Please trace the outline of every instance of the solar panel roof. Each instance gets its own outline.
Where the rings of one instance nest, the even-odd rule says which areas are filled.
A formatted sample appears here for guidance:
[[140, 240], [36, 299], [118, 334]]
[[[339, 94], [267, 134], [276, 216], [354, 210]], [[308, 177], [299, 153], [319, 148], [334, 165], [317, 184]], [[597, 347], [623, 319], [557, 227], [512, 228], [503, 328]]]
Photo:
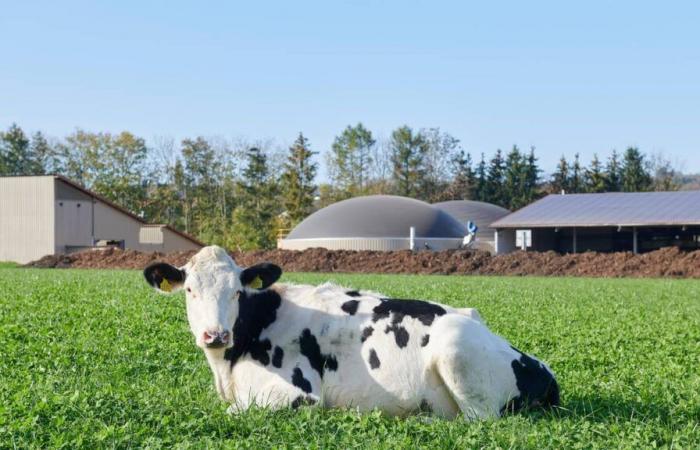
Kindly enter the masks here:
[[700, 225], [700, 191], [690, 191], [583, 194], [549, 195], [491, 224], [492, 228], [592, 227], [607, 226], [653, 226], [676, 225]]

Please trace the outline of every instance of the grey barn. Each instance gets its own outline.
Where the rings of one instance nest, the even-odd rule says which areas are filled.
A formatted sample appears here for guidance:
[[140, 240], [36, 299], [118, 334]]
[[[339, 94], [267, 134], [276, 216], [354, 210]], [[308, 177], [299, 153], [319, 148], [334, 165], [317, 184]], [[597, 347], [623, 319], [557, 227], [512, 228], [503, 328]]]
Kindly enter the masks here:
[[669, 246], [676, 246], [687, 250], [700, 249], [700, 191], [676, 191], [672, 192], [650, 192], [550, 195], [494, 222], [496, 253], [501, 254], [510, 252], [519, 248], [537, 251], [578, 252], [589, 251], [628, 251], [636, 253], [650, 251]]

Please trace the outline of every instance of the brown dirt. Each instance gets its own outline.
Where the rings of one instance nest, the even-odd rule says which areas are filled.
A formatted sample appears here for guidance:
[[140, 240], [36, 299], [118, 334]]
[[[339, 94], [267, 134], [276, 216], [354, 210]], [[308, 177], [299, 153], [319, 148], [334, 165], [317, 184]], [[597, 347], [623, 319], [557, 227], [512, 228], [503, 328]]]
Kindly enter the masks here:
[[[333, 272], [450, 274], [569, 276], [615, 277], [659, 277], [700, 278], [700, 251], [683, 252], [674, 247], [639, 255], [628, 253], [597, 253], [593, 252], [561, 255], [554, 252], [515, 252], [507, 255], [491, 256], [487, 252], [467, 250], [453, 250], [437, 252], [421, 251], [414, 253], [407, 251], [379, 252], [373, 251], [331, 251], [318, 248], [301, 251], [273, 250], [265, 251], [235, 252], [231, 254], [238, 264], [245, 267], [263, 261], [273, 262], [289, 272]], [[184, 265], [194, 252], [148, 253], [110, 248], [103, 250], [88, 251], [67, 255], [50, 255], [28, 264], [27, 267], [52, 268], [100, 268], [141, 269], [154, 261], [164, 261], [177, 265]]]

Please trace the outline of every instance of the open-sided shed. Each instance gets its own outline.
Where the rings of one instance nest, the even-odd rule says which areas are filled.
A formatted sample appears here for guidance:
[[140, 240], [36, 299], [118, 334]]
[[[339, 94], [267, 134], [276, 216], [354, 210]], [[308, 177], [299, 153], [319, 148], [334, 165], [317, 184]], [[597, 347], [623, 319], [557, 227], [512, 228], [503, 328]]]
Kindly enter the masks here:
[[[604, 252], [617, 251], [645, 252], [668, 246], [677, 246], [683, 249], [700, 249], [700, 191], [674, 191], [670, 192], [649, 192], [549, 195], [493, 223], [497, 253], [507, 253], [518, 248], [524, 248], [538, 251], [579, 252], [591, 250]], [[529, 239], [516, 239], [518, 235], [524, 237], [529, 235]]]

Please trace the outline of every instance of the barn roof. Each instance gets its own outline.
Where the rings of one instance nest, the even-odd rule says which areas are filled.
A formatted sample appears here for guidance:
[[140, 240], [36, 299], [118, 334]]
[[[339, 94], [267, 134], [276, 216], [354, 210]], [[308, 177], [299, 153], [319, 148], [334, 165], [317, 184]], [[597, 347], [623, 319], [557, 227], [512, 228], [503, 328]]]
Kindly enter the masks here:
[[312, 214], [293, 229], [287, 237], [287, 240], [300, 239], [339, 238], [393, 238], [408, 237], [410, 227], [415, 227], [416, 237], [445, 238], [461, 238], [467, 233], [465, 227], [449, 214], [422, 201], [404, 197], [385, 195], [374, 195], [348, 199], [330, 205]]
[[153, 227], [163, 227], [184, 238], [200, 246], [205, 246], [205, 244], [194, 237], [186, 233], [179, 230], [168, 224], [150, 224], [140, 217], [127, 209], [88, 189], [76, 182], [62, 175], [50, 175], [56, 180], [64, 183], [103, 203], [108, 206], [117, 211], [128, 216], [142, 224], [142, 226]]
[[491, 224], [492, 228], [530, 228], [565, 227], [637, 226], [694, 225], [700, 225], [700, 191], [674, 191], [672, 192], [647, 192], [549, 195]]

